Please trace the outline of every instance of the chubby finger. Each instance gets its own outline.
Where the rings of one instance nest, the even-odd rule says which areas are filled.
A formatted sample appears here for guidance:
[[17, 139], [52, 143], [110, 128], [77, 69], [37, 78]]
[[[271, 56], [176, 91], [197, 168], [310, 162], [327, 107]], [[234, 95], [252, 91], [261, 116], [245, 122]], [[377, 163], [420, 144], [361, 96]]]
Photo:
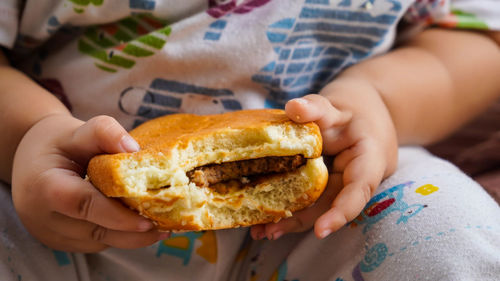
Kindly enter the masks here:
[[320, 217], [318, 219], [315, 224], [315, 233], [319, 238], [323, 238], [342, 227], [347, 223], [351, 221], [359, 215], [371, 198], [373, 193], [380, 183], [384, 174], [384, 164], [378, 164], [381, 158], [375, 153], [365, 153], [357, 156], [348, 163], [344, 171], [343, 180], [345, 186], [339, 193], [333, 202], [330, 209]]
[[319, 126], [322, 131], [330, 128], [344, 125], [351, 120], [352, 114], [348, 112], [342, 112], [335, 108], [328, 99], [320, 95], [312, 94], [303, 97], [290, 100], [285, 106], [285, 111], [288, 117], [292, 120], [299, 123], [314, 122]]
[[46, 227], [45, 234], [41, 236], [37, 236], [38, 240], [45, 245], [54, 250], [57, 250], [70, 252], [91, 253], [95, 253], [104, 250], [109, 247], [109, 246], [97, 241], [89, 240], [82, 240], [69, 238], [58, 232], [50, 230]]
[[76, 130], [69, 141], [63, 144], [64, 150], [68, 152], [80, 161], [86, 161], [91, 157], [97, 154], [106, 153], [134, 152], [140, 149], [139, 145], [115, 119], [111, 117], [102, 115], [104, 116], [98, 116], [91, 119], [78, 128]]
[[266, 237], [265, 230], [265, 225], [261, 224], [257, 225], [255, 225], [250, 228], [250, 234], [253, 240], [260, 240]]
[[112, 230], [93, 223], [68, 217], [59, 213], [52, 213], [52, 218], [50, 227], [52, 231], [63, 234], [64, 236], [74, 240], [83, 241], [87, 241], [91, 246], [94, 242], [117, 248], [131, 249], [148, 246], [160, 240], [168, 238], [171, 234], [167, 232], [159, 232], [155, 229], [152, 229], [146, 232], [131, 232]]
[[317, 216], [314, 214], [320, 214], [317, 207], [312, 207], [301, 213], [285, 219], [280, 220], [279, 222], [266, 225], [265, 232], [265, 237], [270, 240], [276, 240], [282, 236], [287, 233], [304, 231], [310, 228], [313, 224], [314, 220]]
[[88, 221], [102, 226], [109, 229], [121, 231], [144, 232], [154, 227], [150, 221], [127, 208], [118, 201], [106, 197], [101, 193], [89, 182], [82, 179], [75, 173], [65, 170], [53, 169], [45, 173], [44, 180], [40, 183], [45, 185], [45, 191], [43, 194], [45, 202], [52, 207], [52, 211], [60, 213], [73, 218]]

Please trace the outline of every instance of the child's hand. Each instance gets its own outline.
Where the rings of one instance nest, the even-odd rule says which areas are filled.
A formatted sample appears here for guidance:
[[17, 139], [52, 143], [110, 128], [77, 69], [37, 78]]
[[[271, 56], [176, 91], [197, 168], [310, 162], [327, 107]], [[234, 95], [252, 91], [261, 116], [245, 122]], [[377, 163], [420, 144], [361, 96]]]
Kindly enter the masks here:
[[295, 213], [292, 217], [284, 219], [276, 223], [254, 226], [251, 231], [252, 237], [256, 239], [276, 239], [285, 233], [303, 231], [307, 230], [314, 225], [316, 237], [322, 238], [337, 230], [359, 215], [384, 177], [392, 173], [396, 167], [397, 157], [397, 137], [389, 114], [384, 104], [376, 92], [370, 93], [363, 89], [368, 98], [363, 100], [365, 95], [352, 95], [352, 100], [346, 99], [342, 102], [343, 96], [339, 97], [340, 108], [333, 107], [336, 96], [331, 95], [328, 99], [319, 95], [311, 95], [289, 101], [286, 106], [286, 114], [293, 120], [300, 123], [314, 121], [320, 128], [323, 138], [323, 154], [328, 155], [335, 155], [331, 174], [326, 189], [319, 199], [313, 206]]
[[84, 179], [87, 164], [92, 156], [102, 153], [134, 152], [140, 149], [138, 145], [114, 119], [104, 116], [94, 118], [85, 123], [70, 116], [61, 114], [47, 117], [36, 123], [26, 134], [18, 147], [14, 161], [12, 181], [12, 189], [14, 204], [18, 214], [28, 231], [47, 246], [60, 250], [84, 252], [94, 252], [102, 250], [109, 246], [124, 248], [134, 248], [146, 246], [166, 237], [168, 234], [156, 232], [151, 222], [130, 210], [117, 201], [104, 196], [89, 182]]

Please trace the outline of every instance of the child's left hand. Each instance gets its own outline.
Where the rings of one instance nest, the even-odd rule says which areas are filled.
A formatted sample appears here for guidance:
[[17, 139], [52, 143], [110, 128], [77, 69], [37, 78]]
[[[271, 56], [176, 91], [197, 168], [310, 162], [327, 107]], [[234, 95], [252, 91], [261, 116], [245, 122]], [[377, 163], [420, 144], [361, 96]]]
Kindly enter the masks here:
[[[314, 230], [317, 237], [322, 238], [339, 229], [360, 214], [382, 180], [394, 171], [397, 163], [397, 136], [389, 112], [375, 89], [355, 86], [348, 89], [344, 87], [328, 87], [321, 93], [327, 97], [316, 95], [311, 95], [289, 101], [286, 105], [285, 111], [289, 117], [296, 122], [301, 123], [313, 121], [320, 127], [323, 139], [323, 155], [335, 155], [328, 183], [323, 194], [313, 206], [295, 213], [289, 218], [283, 219], [279, 222], [253, 226], [250, 233], [254, 239], [276, 239], [286, 233], [304, 231], [310, 229], [314, 224]], [[338, 94], [339, 90], [346, 94]]]

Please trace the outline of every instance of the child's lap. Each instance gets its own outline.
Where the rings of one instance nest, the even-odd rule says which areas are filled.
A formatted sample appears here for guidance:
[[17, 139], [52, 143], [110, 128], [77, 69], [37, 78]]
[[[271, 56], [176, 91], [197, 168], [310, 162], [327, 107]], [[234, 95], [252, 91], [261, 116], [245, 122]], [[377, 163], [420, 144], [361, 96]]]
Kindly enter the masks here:
[[49, 249], [34, 238], [27, 232], [15, 212], [11, 198], [10, 187], [6, 184], [0, 181], [0, 209], [1, 213], [0, 220], [0, 280], [12, 280], [86, 280], [81, 278], [82, 255], [77, 255]]
[[[267, 278], [273, 274], [283, 278], [277, 280], [461, 280], [497, 280], [500, 275], [500, 209], [494, 200], [477, 184], [449, 163], [433, 157], [423, 150], [416, 148], [402, 148], [400, 152], [400, 159], [397, 172], [383, 182], [361, 215], [346, 227], [323, 240], [317, 240], [311, 232], [287, 244], [272, 242], [267, 242], [253, 249], [253, 259], [245, 272], [246, 276], [257, 274]], [[268, 268], [268, 256], [281, 252], [289, 252], [284, 259]]]
[[198, 233], [180, 234], [146, 248], [134, 250], [110, 249], [98, 254], [84, 256], [49, 250], [34, 240], [24, 229], [14, 212], [7, 185], [3, 186], [0, 193], [2, 240], [0, 247], [0, 275], [7, 280], [76, 280], [78, 274], [84, 280], [89, 277], [93, 280], [150, 280], [167, 278], [171, 280], [217, 280], [231, 278], [235, 280], [285, 280], [405, 280], [433, 279], [466, 280], [475, 279], [492, 280], [500, 275], [500, 208], [479, 186], [450, 164], [430, 156], [424, 150], [404, 147], [401, 151], [398, 171], [381, 185], [363, 213], [354, 222], [323, 240], [317, 240], [312, 232], [286, 235], [277, 241], [249, 241], [245, 229]]

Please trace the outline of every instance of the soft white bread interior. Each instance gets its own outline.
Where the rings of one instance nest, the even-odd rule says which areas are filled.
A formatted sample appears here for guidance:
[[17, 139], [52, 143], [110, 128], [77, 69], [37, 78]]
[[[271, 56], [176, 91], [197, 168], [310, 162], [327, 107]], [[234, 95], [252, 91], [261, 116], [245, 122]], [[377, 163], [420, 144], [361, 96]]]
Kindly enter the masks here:
[[[141, 148], [140, 152], [96, 156], [90, 162], [87, 170], [90, 181], [107, 196], [121, 198], [125, 203], [145, 216], [150, 218], [163, 230], [199, 230], [228, 228], [276, 221], [312, 204], [321, 194], [327, 182], [328, 173], [321, 157], [322, 141], [318, 127], [314, 123], [300, 124], [291, 122], [281, 110], [247, 110], [223, 114], [201, 116], [185, 114], [170, 115], [149, 121], [129, 132], [140, 144]], [[187, 172], [205, 165], [275, 156], [293, 156], [300, 155], [306, 158], [306, 163], [293, 171], [265, 176], [244, 188], [230, 188], [228, 192], [221, 193], [210, 187], [201, 187], [190, 181]]]

